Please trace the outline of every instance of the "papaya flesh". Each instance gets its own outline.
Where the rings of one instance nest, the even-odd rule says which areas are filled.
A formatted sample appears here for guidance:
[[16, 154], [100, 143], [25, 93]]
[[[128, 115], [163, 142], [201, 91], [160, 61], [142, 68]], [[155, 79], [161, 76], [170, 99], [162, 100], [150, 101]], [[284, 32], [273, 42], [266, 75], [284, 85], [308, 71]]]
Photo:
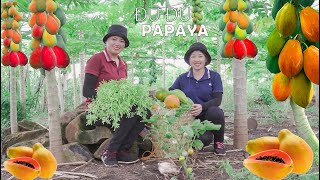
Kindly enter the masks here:
[[243, 164], [249, 171], [258, 176], [262, 178], [273, 180], [279, 179], [283, 179], [284, 178], [292, 172], [293, 168], [293, 162], [291, 158], [286, 152], [276, 149], [273, 149], [269, 150], [263, 151], [248, 157], [248, 158], [244, 160]]
[[11, 158], [22, 157], [32, 157], [33, 151], [33, 149], [29, 147], [25, 146], [20, 146], [16, 147], [9, 147], [7, 151], [7, 155], [11, 160]]
[[3, 164], [6, 170], [15, 177], [19, 179], [28, 180], [32, 180], [39, 176], [41, 169], [40, 165], [35, 159], [28, 157], [19, 157], [11, 159], [10, 159], [4, 162]]
[[33, 150], [34, 152], [32, 158], [39, 162], [39, 163], [41, 167], [41, 172], [39, 176], [41, 178], [51, 178], [54, 174], [57, 168], [57, 162], [55, 158], [51, 152], [47, 149], [40, 143], [37, 143], [33, 145]]
[[246, 151], [250, 154], [252, 155], [266, 150], [275, 149], [279, 149], [279, 141], [278, 137], [266, 136], [265, 137], [261, 137], [256, 139], [250, 140], [247, 142], [246, 147]]
[[280, 145], [279, 149], [287, 153], [291, 158], [293, 162], [294, 167], [292, 172], [298, 174], [303, 174], [307, 172], [308, 172], [312, 165], [313, 161], [313, 152], [311, 148], [304, 140], [287, 129], [282, 129], [278, 134]]

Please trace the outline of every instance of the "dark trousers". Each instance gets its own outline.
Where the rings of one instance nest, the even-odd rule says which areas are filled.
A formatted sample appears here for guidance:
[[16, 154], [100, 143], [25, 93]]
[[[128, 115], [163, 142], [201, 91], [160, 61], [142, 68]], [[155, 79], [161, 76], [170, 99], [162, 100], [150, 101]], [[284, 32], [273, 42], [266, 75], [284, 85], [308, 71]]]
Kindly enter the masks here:
[[[119, 128], [115, 129], [113, 136], [108, 147], [108, 151], [112, 151], [127, 150], [132, 146], [134, 141], [138, 138], [139, 133], [144, 129], [145, 125], [145, 123], [140, 121], [144, 120], [140, 117], [141, 116], [136, 115], [130, 118], [125, 117], [125, 116], [120, 119], [120, 124]], [[149, 110], [147, 113], [147, 118], [151, 118], [151, 114]], [[133, 107], [132, 112], [135, 111], [135, 107], [134, 109]]]
[[209, 107], [206, 111], [202, 111], [199, 116], [196, 117], [196, 119], [200, 119], [202, 121], [207, 120], [215, 124], [220, 124], [221, 126], [220, 130], [207, 131], [202, 135], [198, 138], [203, 142], [204, 146], [208, 146], [214, 139], [214, 142], [222, 142], [224, 141], [224, 137], [225, 121], [224, 114], [223, 110], [218, 107], [212, 106], [213, 107]]

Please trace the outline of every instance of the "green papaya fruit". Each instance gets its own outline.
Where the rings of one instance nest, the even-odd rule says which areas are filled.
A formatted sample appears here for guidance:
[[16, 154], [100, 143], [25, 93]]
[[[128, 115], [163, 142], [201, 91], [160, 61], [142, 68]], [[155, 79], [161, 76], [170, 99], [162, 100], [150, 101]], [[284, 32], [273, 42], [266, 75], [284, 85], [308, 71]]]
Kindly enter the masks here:
[[188, 102], [188, 98], [184, 93], [184, 92], [178, 89], [176, 89], [168, 92], [172, 95], [173, 95], [177, 96], [182, 104], [187, 104]]
[[248, 15], [250, 15], [252, 12], [252, 6], [250, 2], [248, 1], [244, 2], [247, 3], [247, 7], [245, 11], [244, 12]]
[[279, 32], [281, 36], [285, 38], [286, 37], [290, 36], [294, 31], [296, 27], [297, 23], [297, 18], [295, 9], [294, 5], [293, 5], [288, 2], [284, 4], [284, 5], [279, 11], [276, 16], [275, 22], [277, 31]]
[[58, 7], [56, 11], [54, 13], [59, 20], [60, 20], [61, 26], [62, 26], [66, 23], [66, 19], [67, 21], [64, 11], [60, 8], [62, 7]]
[[65, 50], [66, 48], [63, 38], [61, 35], [57, 34], [56, 36], [57, 40], [57, 46], [58, 46]]
[[36, 4], [36, 8], [37, 12], [44, 12], [46, 9], [46, 0], [35, 0]]
[[59, 35], [61, 35], [65, 44], [67, 43], [67, 38], [65, 33], [61, 27], [58, 32]]
[[229, 7], [230, 10], [232, 11], [236, 11], [238, 8], [238, 0], [230, 0]]
[[248, 27], [246, 29], [247, 34], [251, 34], [253, 31], [253, 24], [250, 20]]
[[280, 72], [280, 69], [278, 63], [278, 58], [280, 57], [276, 56], [272, 57], [273, 56], [268, 55], [266, 60], [266, 64], [267, 68], [268, 69], [270, 73], [276, 74]]
[[222, 14], [226, 13], [226, 12], [223, 8], [223, 3], [222, 3], [219, 8], [219, 12]]
[[223, 20], [223, 18], [221, 18], [219, 22], [219, 30], [222, 31], [225, 29], [226, 24]]
[[282, 38], [278, 32], [277, 29], [274, 29], [270, 34], [267, 40], [267, 46], [268, 54], [273, 57], [279, 54], [281, 54], [280, 53], [286, 42], [286, 39]]
[[307, 105], [311, 102], [313, 95], [313, 87], [311, 82], [305, 74], [303, 70], [299, 73], [299, 74], [293, 77], [291, 81], [291, 95], [292, 99], [295, 103], [301, 107], [306, 108]]

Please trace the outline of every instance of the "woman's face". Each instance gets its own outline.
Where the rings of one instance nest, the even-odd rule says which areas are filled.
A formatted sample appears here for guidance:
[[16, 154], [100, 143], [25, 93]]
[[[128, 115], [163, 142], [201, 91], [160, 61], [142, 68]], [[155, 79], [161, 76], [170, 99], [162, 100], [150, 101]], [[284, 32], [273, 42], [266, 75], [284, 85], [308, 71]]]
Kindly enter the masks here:
[[125, 46], [125, 42], [123, 38], [118, 36], [112, 36], [108, 38], [106, 42], [106, 48], [108, 52], [109, 53], [114, 56], [118, 55], [124, 48]]
[[206, 57], [201, 51], [195, 50], [197, 51], [193, 51], [190, 56], [189, 63], [191, 67], [195, 70], [199, 70], [204, 68], [205, 67], [207, 62]]

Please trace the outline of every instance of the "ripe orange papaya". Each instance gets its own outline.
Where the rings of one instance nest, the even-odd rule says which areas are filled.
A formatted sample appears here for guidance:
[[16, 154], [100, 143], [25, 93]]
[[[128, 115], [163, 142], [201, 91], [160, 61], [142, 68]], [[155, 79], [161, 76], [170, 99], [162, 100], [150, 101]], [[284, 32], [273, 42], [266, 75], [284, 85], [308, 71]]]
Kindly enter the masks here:
[[19, 179], [28, 180], [32, 180], [39, 176], [41, 169], [40, 165], [35, 159], [28, 157], [19, 157], [11, 159], [10, 159], [4, 162], [3, 164], [6, 170], [15, 177]]
[[303, 68], [306, 75], [310, 81], [318, 85], [319, 85], [319, 49], [316, 47], [312, 45], [311, 45], [303, 52], [303, 56], [304, 62]]
[[303, 139], [289, 131], [288, 129], [281, 129], [283, 130], [279, 131], [278, 136], [280, 144], [279, 149], [287, 153], [291, 158], [293, 162], [293, 167], [294, 167], [292, 172], [298, 174], [303, 174], [307, 172], [308, 172], [312, 165], [313, 161], [313, 152], [311, 148]]
[[37, 143], [33, 145], [33, 150], [34, 152], [32, 158], [39, 162], [39, 163], [41, 167], [41, 172], [39, 176], [41, 178], [51, 178], [54, 174], [57, 168], [57, 162], [55, 158], [51, 152], [47, 149], [40, 143]]
[[278, 137], [266, 136], [265, 137], [261, 137], [256, 139], [250, 140], [247, 142], [246, 147], [246, 151], [250, 154], [252, 155], [266, 150], [275, 149], [279, 149], [279, 141]]
[[159, 100], [163, 102], [168, 95], [169, 95], [169, 91], [163, 88], [160, 88], [156, 91], [155, 96], [158, 100]]
[[290, 78], [289, 78], [281, 72], [280, 72], [276, 74], [275, 74], [273, 79], [272, 86], [272, 91], [273, 95], [277, 101], [284, 101], [290, 96], [291, 82]]
[[174, 95], [170, 95], [166, 97], [164, 101], [165, 105], [165, 107], [170, 109], [175, 108], [179, 108], [180, 106], [180, 101], [178, 97]]
[[291, 78], [296, 75], [302, 70], [303, 66], [303, 56], [301, 46], [299, 41], [297, 40], [291, 39], [287, 41], [280, 53], [279, 58], [279, 67], [282, 73], [288, 77]]
[[302, 32], [307, 39], [312, 42], [319, 42], [319, 12], [318, 12], [309, 6], [300, 11], [300, 19]]
[[249, 171], [258, 176], [265, 179], [271, 179], [273, 180], [278, 179], [282, 179], [284, 178], [292, 172], [293, 168], [293, 162], [291, 158], [286, 152], [276, 149], [273, 149], [269, 150], [263, 151], [248, 157], [248, 158], [244, 160], [243, 164]]

